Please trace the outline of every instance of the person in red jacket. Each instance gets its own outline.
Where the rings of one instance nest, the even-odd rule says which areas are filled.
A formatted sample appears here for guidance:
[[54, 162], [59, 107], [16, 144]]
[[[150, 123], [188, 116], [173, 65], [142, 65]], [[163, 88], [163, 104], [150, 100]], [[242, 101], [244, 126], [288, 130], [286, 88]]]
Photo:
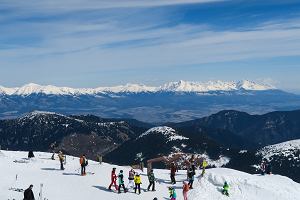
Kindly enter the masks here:
[[116, 168], [113, 168], [111, 174], [111, 183], [108, 188], [110, 191], [111, 189], [111, 187], [114, 186], [117, 191], [118, 189], [118, 187], [116, 181], [117, 181]]

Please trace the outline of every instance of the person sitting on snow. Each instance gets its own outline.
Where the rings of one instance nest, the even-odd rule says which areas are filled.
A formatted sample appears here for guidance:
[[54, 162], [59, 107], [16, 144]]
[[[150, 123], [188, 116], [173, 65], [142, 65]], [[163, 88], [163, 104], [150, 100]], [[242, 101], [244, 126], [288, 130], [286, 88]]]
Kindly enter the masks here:
[[222, 193], [227, 196], [229, 196], [229, 186], [227, 182], [225, 180], [224, 186], [223, 184], [223, 189]]

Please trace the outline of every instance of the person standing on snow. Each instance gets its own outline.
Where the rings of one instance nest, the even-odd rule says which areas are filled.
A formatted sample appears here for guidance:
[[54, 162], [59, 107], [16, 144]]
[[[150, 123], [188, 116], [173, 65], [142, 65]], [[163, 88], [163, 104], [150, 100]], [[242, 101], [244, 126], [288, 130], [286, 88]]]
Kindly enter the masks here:
[[195, 172], [194, 172], [192, 168], [190, 168], [188, 174], [188, 182], [189, 180], [188, 184], [190, 189], [193, 189], [193, 185]]
[[272, 173], [272, 166], [270, 162], [266, 164], [266, 171], [265, 169], [266, 173], [266, 174], [271, 175]]
[[266, 162], [264, 159], [261, 163], [260, 167], [261, 173], [261, 175], [265, 175], [266, 171]]
[[125, 194], [127, 191], [124, 184], [124, 179], [123, 170], [120, 170], [120, 172], [118, 176], [119, 185], [118, 188], [118, 193], [121, 193], [121, 187], [123, 187]]
[[141, 182], [141, 178], [139, 174], [137, 173], [134, 178], [135, 186], [135, 194], [138, 189], [139, 194], [141, 194], [141, 191], [140, 186], [142, 183]]
[[60, 169], [63, 170], [64, 170], [64, 166], [62, 165], [64, 165], [64, 161], [65, 157], [62, 152], [63, 151], [59, 151], [58, 155], [60, 163]]
[[170, 200], [176, 200], [176, 196], [177, 197], [175, 189], [173, 187], [169, 187]]
[[87, 160], [84, 154], [80, 157], [81, 172], [81, 175], [84, 176], [86, 175], [86, 172]]
[[149, 173], [148, 175], [149, 185], [147, 190], [149, 191], [151, 186], [152, 186], [152, 191], [155, 191], [155, 176], [153, 170], [153, 168]]
[[201, 176], [205, 176], [204, 175], [206, 171], [205, 172], [207, 165], [208, 167], [208, 164], [206, 160], [204, 159], [202, 163], [202, 171]]
[[188, 192], [190, 188], [189, 184], [185, 181], [183, 183], [183, 194], [184, 200], [188, 200], [187, 197]]
[[135, 172], [132, 168], [129, 172], [128, 180], [129, 180], [127, 187], [128, 188], [134, 189], [135, 185], [134, 187], [134, 180]]
[[118, 189], [118, 187], [116, 183], [117, 179], [116, 172], [116, 168], [113, 168], [111, 174], [111, 183], [108, 188], [110, 191], [111, 189], [111, 187], [114, 186], [117, 191]]
[[24, 200], [35, 200], [34, 194], [32, 190], [33, 186], [34, 185], [30, 185], [29, 188], [24, 191]]
[[176, 175], [176, 171], [177, 171], [176, 167], [174, 163], [171, 164], [170, 172], [171, 184], [176, 184], [175, 175]]

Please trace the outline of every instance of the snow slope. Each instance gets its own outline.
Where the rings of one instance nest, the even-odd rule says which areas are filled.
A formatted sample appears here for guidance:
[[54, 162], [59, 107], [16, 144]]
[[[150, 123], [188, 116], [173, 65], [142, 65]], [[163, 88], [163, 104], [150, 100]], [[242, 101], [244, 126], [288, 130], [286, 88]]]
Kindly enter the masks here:
[[[56, 160], [50, 160], [51, 154], [36, 152], [35, 154], [36, 158], [31, 160], [23, 159], [27, 157], [27, 152], [22, 152], [2, 151], [0, 154], [0, 199], [22, 199], [22, 193], [8, 189], [13, 188], [27, 188], [30, 184], [34, 184], [34, 191], [37, 200], [40, 182], [44, 184], [43, 193], [43, 197], [52, 200], [77, 200], [81, 199], [92, 200], [97, 200], [101, 199], [106, 200], [152, 200], [155, 196], [160, 200], [168, 199], [169, 171], [165, 170], [155, 170], [156, 177], [159, 181], [156, 192], [143, 192], [140, 196], [131, 192], [119, 194], [107, 190], [110, 180], [110, 172], [113, 165], [105, 164], [100, 165], [97, 163], [90, 161], [86, 171], [95, 173], [83, 177], [78, 175], [79, 163], [78, 158], [67, 156], [66, 171], [59, 171], [59, 162]], [[195, 189], [189, 192], [189, 200], [211, 199], [216, 200], [228, 199], [237, 200], [300, 200], [300, 184], [294, 182], [288, 178], [276, 175], [266, 176], [253, 175], [229, 169], [221, 168], [216, 169], [209, 169], [204, 177], [200, 179], [196, 178], [195, 183]], [[179, 182], [175, 186], [178, 196], [178, 200], [182, 200], [181, 187], [182, 182], [186, 177], [185, 171], [179, 171], [176, 177]], [[221, 186], [225, 180], [231, 185], [230, 197], [223, 196], [220, 191]], [[148, 183], [145, 173], [142, 173], [142, 188], [145, 189]], [[129, 167], [122, 167], [117, 166], [117, 171], [124, 169], [126, 178], [128, 173]], [[127, 178], [124, 182], [127, 183]]]
[[38, 94], [40, 93], [48, 95], [92, 95], [104, 93], [130, 93], [153, 92], [197, 92], [222, 91], [252, 90], [255, 91], [268, 90], [275, 89], [274, 86], [258, 83], [246, 80], [242, 81], [233, 81], [229, 82], [223, 81], [196, 82], [185, 81], [181, 81], [168, 83], [162, 86], [155, 87], [153, 86], [148, 86], [141, 84], [129, 84], [117, 86], [109, 87], [87, 88], [80, 88], [60, 87], [49, 85], [44, 86], [32, 83], [27, 84], [21, 87], [9, 88], [4, 87], [0, 85], [0, 94], [26, 96], [32, 94]]

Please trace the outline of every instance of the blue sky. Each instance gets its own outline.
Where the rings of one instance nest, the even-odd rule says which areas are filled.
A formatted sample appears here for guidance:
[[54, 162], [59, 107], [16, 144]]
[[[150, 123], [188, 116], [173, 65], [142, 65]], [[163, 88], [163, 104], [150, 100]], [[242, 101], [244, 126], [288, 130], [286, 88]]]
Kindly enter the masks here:
[[237, 80], [246, 79], [274, 84], [279, 88], [299, 92], [300, 88], [300, 2], [295, 0], [253, 0], [249, 1], [227, 0], [84, 0], [54, 0], [34, 1], [0, 0], [0, 85], [9, 87], [22, 85], [31, 82], [42, 84], [52, 84], [60, 86], [85, 87], [107, 86], [128, 83], [142, 83], [152, 85], [159, 85], [166, 82], [180, 80], [202, 81], [213, 80]]

